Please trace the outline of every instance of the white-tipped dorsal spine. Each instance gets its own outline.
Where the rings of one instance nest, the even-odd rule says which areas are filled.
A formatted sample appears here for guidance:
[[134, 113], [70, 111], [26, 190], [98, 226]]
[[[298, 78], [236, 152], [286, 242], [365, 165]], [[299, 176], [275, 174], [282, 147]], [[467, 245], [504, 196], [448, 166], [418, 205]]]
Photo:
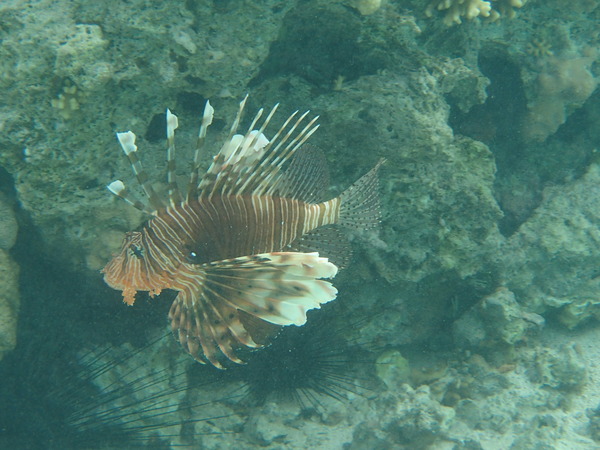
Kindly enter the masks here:
[[239, 185], [239, 191], [246, 191], [250, 190], [255, 195], [260, 195], [264, 194], [268, 191], [272, 193], [277, 184], [272, 182], [277, 176], [286, 162], [290, 159], [298, 148], [315, 132], [319, 125], [314, 123], [318, 120], [318, 115], [309, 121], [300, 132], [287, 143], [294, 133], [310, 112], [308, 111], [299, 116], [287, 132], [284, 131], [299, 111], [296, 111], [288, 118], [265, 148], [265, 155], [260, 163], [248, 175]]
[[167, 136], [169, 140], [174, 138], [174, 132], [178, 127], [178, 119], [176, 115], [174, 114], [167, 108], [166, 113]]
[[[246, 134], [241, 140], [236, 150], [235, 159], [231, 156], [230, 160], [234, 163], [238, 163], [244, 156], [246, 159], [246, 165], [250, 164], [255, 161], [261, 159], [268, 147], [269, 141], [266, 137], [263, 132], [280, 104], [276, 104], [269, 113], [258, 131], [255, 127], [263, 113], [265, 109], [261, 108], [256, 114]], [[230, 184], [226, 193], [230, 194], [234, 192], [240, 192], [240, 187], [251, 174], [245, 173], [242, 176]]]
[[226, 166], [226, 162], [231, 153], [236, 150], [235, 142], [233, 142], [235, 134], [239, 125], [248, 95], [240, 102], [236, 117], [232, 125], [228, 136], [221, 149], [214, 158], [208, 169], [196, 187], [196, 191], [199, 196], [203, 196], [210, 198], [220, 189], [221, 183], [225, 181], [222, 176], [223, 170]]
[[120, 180], [115, 180], [107, 186], [108, 190], [115, 195], [120, 197], [123, 192], [125, 191], [125, 187], [124, 183]]
[[205, 106], [200, 128], [199, 130], [190, 178], [190, 181], [188, 187], [187, 199], [188, 201], [193, 197], [197, 196], [199, 175], [198, 171], [199, 169], [199, 162], [201, 150], [203, 149], [206, 137], [208, 127], [211, 125], [214, 117], [214, 109], [207, 99]]
[[242, 101], [240, 102], [238, 112], [234, 121], [232, 124], [229, 137], [228, 138], [229, 141], [235, 133], [236, 133], [245, 107], [246, 102], [248, 98], [248, 94], [246, 94], [246, 95]]
[[172, 114], [170, 110], [166, 109], [166, 116], [167, 140], [168, 145], [167, 154], [167, 177], [169, 201], [171, 206], [174, 206], [181, 202], [181, 197], [176, 178], [176, 165], [175, 146], [174, 133], [178, 126], [178, 120], [176, 115]]
[[130, 131], [125, 132], [120, 132], [116, 133], [117, 138], [122, 148], [124, 153], [128, 156], [132, 153], [137, 152], [137, 147], [135, 144], [136, 135]]
[[107, 185], [107, 189], [113, 194], [123, 199], [125, 202], [139, 210], [149, 214], [153, 213], [152, 212], [147, 205], [140, 201], [134, 198], [126, 189], [124, 183], [120, 180], [116, 180]]
[[[126, 132], [121, 132], [116, 134], [123, 151], [128, 158], [130, 162], [133, 172], [144, 191], [150, 202], [151, 207], [156, 211], [165, 207], [153, 188], [143, 167], [141, 162], [137, 156], [137, 147], [135, 144], [136, 135], [132, 132], [128, 131]], [[146, 207], [142, 210], [148, 211], [150, 209]]]
[[[291, 114], [270, 141], [263, 133], [280, 105], [275, 105], [258, 128], [258, 124], [265, 110], [260, 109], [254, 117], [245, 135], [236, 135], [248, 97], [247, 94], [240, 103], [239, 108], [228, 137], [206, 173], [200, 181], [199, 168], [200, 152], [204, 145], [208, 128], [213, 121], [214, 109], [207, 100], [198, 136], [186, 198], [186, 202], [201, 195], [210, 198], [215, 194], [226, 195], [250, 194], [255, 195], [273, 195], [279, 188], [281, 172], [296, 152], [318, 128], [318, 116], [306, 122], [309, 110], [298, 116], [298, 111]], [[131, 163], [133, 171], [149, 199], [151, 207], [155, 209], [153, 213], [166, 207], [153, 188], [137, 156], [136, 137], [133, 132], [116, 133], [120, 144]], [[166, 114], [167, 136], [167, 176], [170, 207], [175, 207], [183, 201], [176, 179], [176, 163], [174, 134], [178, 126], [178, 118], [167, 109]], [[125, 198], [125, 186], [112, 183], [109, 188], [115, 194]], [[141, 203], [127, 200], [138, 207]], [[151, 208], [143, 207], [146, 212]]]
[[284, 150], [279, 153], [271, 162], [274, 168], [268, 175], [263, 178], [263, 186], [268, 187], [268, 189], [262, 189], [260, 194], [272, 195], [274, 191], [278, 188], [277, 183], [272, 182], [287, 162], [292, 158], [295, 153], [319, 127], [319, 124], [315, 124], [319, 117], [320, 116], [315, 116], [293, 140], [286, 146]]

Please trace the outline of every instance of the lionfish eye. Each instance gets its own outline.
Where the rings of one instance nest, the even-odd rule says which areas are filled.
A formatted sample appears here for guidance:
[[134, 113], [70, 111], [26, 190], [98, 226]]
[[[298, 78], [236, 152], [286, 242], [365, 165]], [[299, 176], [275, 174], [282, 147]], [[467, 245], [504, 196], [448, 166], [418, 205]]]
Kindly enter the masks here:
[[190, 263], [198, 263], [199, 261], [200, 256], [199, 255], [196, 251], [192, 250], [190, 250], [187, 255], [187, 257]]
[[129, 247], [129, 249], [133, 255], [134, 256], [139, 259], [143, 258], [144, 254], [143, 249], [140, 245], [136, 244], [131, 244]]

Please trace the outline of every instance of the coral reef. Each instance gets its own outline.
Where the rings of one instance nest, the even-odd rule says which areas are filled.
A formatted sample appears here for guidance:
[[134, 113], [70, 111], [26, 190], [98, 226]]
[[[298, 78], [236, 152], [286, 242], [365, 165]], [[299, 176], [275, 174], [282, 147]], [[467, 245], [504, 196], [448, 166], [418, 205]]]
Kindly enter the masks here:
[[[600, 369], [588, 362], [598, 359], [600, 304], [600, 214], [596, 206], [600, 187], [597, 77], [599, 2], [583, 1], [566, 8], [562, 1], [529, 2], [514, 0], [408, 0], [380, 2], [376, 0], [152, 3], [145, 0], [132, 0], [126, 9], [116, 0], [98, 3], [43, 0], [7, 0], [0, 3], [0, 166], [10, 174], [19, 202], [37, 239], [31, 265], [50, 257], [78, 274], [66, 280], [52, 274], [71, 291], [79, 278], [101, 301], [82, 288], [68, 308], [83, 307], [71, 316], [44, 286], [32, 285], [44, 301], [35, 311], [60, 320], [59, 337], [75, 322], [110, 333], [108, 352], [90, 354], [100, 364], [114, 362], [96, 381], [100, 390], [114, 385], [126, 394], [104, 406], [109, 409], [140, 404], [174, 385], [170, 425], [153, 417], [139, 419], [163, 445], [298, 447], [393, 448], [553, 448], [560, 443], [571, 448], [593, 448], [599, 439]], [[305, 407], [273, 397], [263, 404], [251, 405], [239, 395], [244, 382], [232, 378], [217, 385], [189, 385], [169, 353], [170, 339], [155, 353], [142, 353], [135, 363], [121, 358], [132, 346], [117, 340], [134, 325], [113, 328], [117, 316], [131, 313], [138, 337], [148, 331], [138, 308], [98, 316], [99, 306], [113, 302], [97, 273], [117, 247], [122, 232], [135, 228], [146, 218], [111, 198], [103, 186], [129, 167], [116, 151], [113, 131], [142, 128], [147, 171], [155, 178], [164, 157], [164, 108], [171, 107], [184, 122], [196, 123], [205, 99], [219, 105], [199, 163], [205, 167], [227, 128], [223, 125], [247, 91], [251, 109], [281, 101], [282, 116], [296, 108], [320, 114], [321, 128], [310, 140], [327, 151], [333, 184], [341, 185], [384, 156], [381, 185], [383, 220], [380, 234], [365, 235], [367, 245], [356, 244], [353, 266], [340, 274], [340, 302], [349, 316], [365, 321], [343, 329], [361, 351], [380, 355], [377, 364], [364, 357], [364, 372], [375, 377], [366, 397], [347, 388], [338, 399], [325, 396]], [[19, 296], [16, 265], [9, 254], [17, 232], [11, 205], [0, 198], [0, 273], [4, 289], [0, 299], [0, 353], [14, 347]], [[181, 126], [181, 160], [189, 159], [198, 135]], [[352, 374], [343, 363], [328, 372], [353, 382]], [[127, 391], [136, 379], [154, 379], [144, 390]], [[87, 334], [77, 334], [77, 346], [87, 345]], [[194, 418], [211, 416], [220, 420], [192, 423]], [[33, 373], [47, 372], [32, 359]], [[443, 26], [472, 20], [460, 28]], [[147, 307], [161, 309], [162, 298]], [[24, 338], [40, 332], [32, 326]]]
[[114, 74], [114, 67], [108, 59], [107, 49], [109, 42], [104, 38], [102, 29], [99, 25], [87, 24], [76, 24], [68, 29], [56, 51], [54, 66], [54, 75], [71, 80], [71, 85], [85, 92], [93, 92], [112, 80]]
[[[346, 90], [344, 97], [317, 99], [316, 106], [328, 111], [323, 120], [331, 132], [315, 136], [319, 145], [332, 149], [337, 170], [344, 169], [349, 163], [341, 153], [359, 138], [365, 147], [380, 149], [380, 154], [389, 160], [388, 166], [402, 168], [391, 172], [382, 187], [387, 202], [386, 209], [391, 213], [385, 218], [390, 227], [384, 227], [381, 239], [387, 243], [387, 249], [375, 248], [369, 255], [388, 282], [411, 279], [417, 281], [437, 270], [457, 270], [463, 277], [477, 272], [478, 259], [497, 244], [499, 238], [495, 224], [501, 214], [492, 193], [494, 166], [491, 155], [486, 147], [475, 141], [455, 136], [447, 125], [448, 107], [442, 98], [444, 94], [451, 95], [474, 81], [476, 75], [466, 69], [459, 71], [460, 61], [450, 61], [444, 76], [419, 71], [406, 77], [395, 77], [390, 74], [363, 77]], [[357, 104], [364, 95], [372, 100], [358, 109], [349, 106]], [[404, 242], [393, 238], [399, 229], [403, 229]], [[470, 99], [471, 104], [478, 102], [480, 98], [473, 90]], [[399, 151], [398, 142], [399, 136], [406, 145]], [[468, 101], [465, 94], [463, 99], [465, 109]], [[472, 214], [473, 220], [465, 219]]]
[[443, 405], [435, 399], [428, 386], [422, 386], [415, 389], [407, 384], [403, 384], [393, 391], [382, 395], [373, 404], [377, 408], [367, 415], [360, 417], [353, 430], [351, 441], [344, 446], [350, 449], [373, 448], [389, 448], [409, 446], [416, 448], [425, 448], [436, 443], [440, 443], [450, 438], [452, 426], [455, 422], [455, 409]]

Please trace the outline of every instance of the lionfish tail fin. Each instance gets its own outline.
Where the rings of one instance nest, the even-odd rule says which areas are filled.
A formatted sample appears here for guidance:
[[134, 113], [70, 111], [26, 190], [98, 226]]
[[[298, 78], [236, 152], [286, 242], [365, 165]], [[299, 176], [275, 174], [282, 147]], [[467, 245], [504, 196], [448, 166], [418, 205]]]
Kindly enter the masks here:
[[235, 354], [235, 348], [246, 347], [255, 348], [263, 346], [268, 336], [274, 334], [280, 326], [295, 325], [300, 326], [306, 322], [306, 313], [336, 298], [337, 290], [325, 278], [333, 278], [337, 272], [337, 267], [316, 253], [277, 252], [242, 257], [208, 263], [198, 267], [194, 291], [181, 291], [175, 300], [169, 315], [174, 333], [188, 353], [201, 362], [207, 362], [222, 369], [221, 355], [236, 363], [242, 362]]
[[378, 172], [385, 159], [380, 159], [376, 165], [340, 195], [341, 203], [339, 224], [352, 229], [363, 230], [376, 227], [380, 222], [380, 205], [378, 189], [379, 184], [378, 179]]

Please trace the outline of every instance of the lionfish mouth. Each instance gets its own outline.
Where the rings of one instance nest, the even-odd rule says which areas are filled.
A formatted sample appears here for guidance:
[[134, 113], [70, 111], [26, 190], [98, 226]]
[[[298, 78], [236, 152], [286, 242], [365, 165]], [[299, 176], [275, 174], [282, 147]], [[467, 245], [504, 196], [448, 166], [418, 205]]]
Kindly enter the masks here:
[[114, 289], [121, 290], [123, 295], [123, 301], [130, 306], [134, 304], [137, 291], [148, 291], [151, 296], [159, 295], [163, 289], [170, 287], [170, 282], [166, 274], [156, 274], [148, 264], [148, 260], [145, 256], [140, 232], [128, 232], [122, 244], [121, 250], [101, 271], [104, 275], [104, 279], [107, 284]]
[[137, 155], [136, 136], [130, 130], [116, 135], [147, 198], [147, 202], [138, 201], [127, 191], [123, 182], [118, 179], [107, 186], [109, 190], [133, 206], [152, 216], [139, 232], [131, 232], [126, 235], [120, 252], [103, 269], [105, 280], [113, 288], [122, 290], [125, 303], [132, 305], [137, 291], [148, 291], [157, 296], [165, 287], [178, 291], [169, 314], [173, 332], [186, 351], [198, 361], [222, 368], [225, 361], [242, 362], [236, 354], [237, 348], [261, 348], [284, 326], [305, 324], [307, 312], [335, 299], [338, 292], [329, 281], [350, 259], [350, 247], [341, 229], [346, 228], [364, 229], [376, 227], [379, 222], [379, 205], [377, 193], [377, 173], [382, 161], [339, 196], [323, 201], [328, 178], [323, 156], [317, 149], [305, 143], [318, 127], [317, 117], [308, 120], [308, 113], [293, 113], [269, 140], [264, 134], [279, 105], [275, 105], [260, 124], [264, 111], [259, 110], [245, 134], [237, 134], [247, 97], [241, 103], [229, 135], [204, 175], [199, 174], [199, 161], [214, 114], [212, 106], [206, 103], [186, 195], [182, 195], [176, 180], [174, 131], [178, 126], [178, 118], [167, 109], [167, 169], [168, 199], [164, 201], [158, 196]]

